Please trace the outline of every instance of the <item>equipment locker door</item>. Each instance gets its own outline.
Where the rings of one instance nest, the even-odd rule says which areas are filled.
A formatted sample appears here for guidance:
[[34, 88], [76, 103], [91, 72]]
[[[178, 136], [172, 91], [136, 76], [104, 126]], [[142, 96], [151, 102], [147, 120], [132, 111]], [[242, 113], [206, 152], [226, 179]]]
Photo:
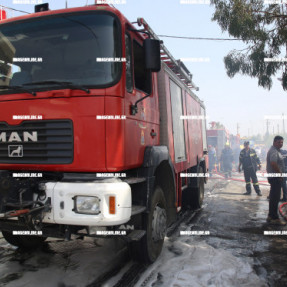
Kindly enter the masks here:
[[182, 90], [181, 89], [174, 81], [170, 80], [170, 85], [171, 103], [172, 111], [173, 133], [174, 144], [175, 162], [180, 162], [186, 160], [185, 140], [184, 127], [184, 121], [180, 118], [183, 114], [182, 94]]

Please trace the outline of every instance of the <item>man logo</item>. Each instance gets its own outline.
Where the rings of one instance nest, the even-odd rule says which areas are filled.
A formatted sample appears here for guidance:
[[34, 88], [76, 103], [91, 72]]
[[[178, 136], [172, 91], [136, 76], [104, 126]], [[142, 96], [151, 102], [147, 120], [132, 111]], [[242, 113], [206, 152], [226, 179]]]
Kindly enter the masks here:
[[20, 134], [16, 132], [11, 132], [11, 133], [9, 136], [7, 132], [0, 132], [0, 142], [10, 142], [8, 143], [17, 142], [30, 142], [28, 141], [37, 142], [38, 140], [38, 135], [37, 131], [35, 131], [29, 132], [25, 131], [21, 134]]
[[8, 148], [8, 156], [11, 157], [23, 157], [23, 146], [21, 145], [9, 145]]

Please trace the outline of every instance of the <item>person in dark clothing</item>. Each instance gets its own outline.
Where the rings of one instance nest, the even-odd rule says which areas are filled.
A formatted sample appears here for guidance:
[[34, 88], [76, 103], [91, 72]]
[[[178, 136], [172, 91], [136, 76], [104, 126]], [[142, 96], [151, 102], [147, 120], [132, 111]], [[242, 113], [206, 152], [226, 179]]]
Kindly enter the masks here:
[[212, 172], [214, 169], [216, 161], [216, 152], [215, 148], [211, 145], [209, 145], [208, 150], [209, 167], [209, 171], [210, 177], [212, 176]]
[[[286, 183], [287, 177], [282, 177], [282, 188], [283, 196], [281, 200], [279, 201], [283, 201], [286, 202], [287, 200], [287, 185]], [[284, 168], [284, 173], [287, 173], [287, 150], [280, 150], [280, 152], [283, 157], [284, 164], [285, 170]]]
[[224, 174], [226, 179], [229, 177], [227, 176], [231, 177], [232, 165], [232, 163], [234, 159], [233, 155], [233, 151], [232, 150], [228, 144], [226, 144], [224, 149], [222, 151], [220, 160], [222, 163]]
[[260, 160], [257, 155], [254, 149], [249, 148], [249, 142], [247, 141], [245, 142], [244, 143], [244, 149], [240, 151], [239, 159], [239, 163], [238, 170], [240, 173], [241, 169], [241, 164], [244, 172], [244, 176], [246, 184], [246, 193], [243, 194], [246, 195], [250, 195], [251, 193], [251, 184], [250, 177], [252, 180], [253, 186], [258, 196], [262, 196], [262, 194], [259, 187], [257, 176], [256, 175], [257, 167], [258, 165], [260, 170], [261, 166]]
[[[287, 178], [286, 177], [282, 177], [282, 181], [281, 184], [283, 196], [280, 200], [280, 201], [285, 202], [287, 201], [287, 186], [286, 182]], [[281, 155], [283, 156], [284, 166], [285, 166], [284, 173], [287, 173], [287, 150], [280, 150]], [[268, 201], [270, 198], [270, 192], [269, 190], [269, 195], [267, 197]]]
[[280, 198], [283, 177], [281, 176], [285, 169], [283, 157], [280, 151], [283, 145], [283, 137], [277, 135], [274, 139], [273, 144], [270, 148], [267, 154], [267, 163], [266, 167], [268, 175], [268, 181], [271, 185], [269, 205], [269, 211], [267, 219], [267, 222], [271, 224], [282, 225], [286, 225], [286, 222], [279, 219], [278, 210], [278, 205]]

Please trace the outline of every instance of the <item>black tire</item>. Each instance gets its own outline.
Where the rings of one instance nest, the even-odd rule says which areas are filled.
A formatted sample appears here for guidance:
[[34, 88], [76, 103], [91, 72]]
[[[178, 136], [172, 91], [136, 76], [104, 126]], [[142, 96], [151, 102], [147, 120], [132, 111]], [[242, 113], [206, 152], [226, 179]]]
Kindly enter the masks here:
[[191, 208], [194, 209], [198, 209], [202, 207], [204, 198], [204, 178], [202, 177], [200, 178], [199, 179], [199, 186], [195, 188], [192, 188], [191, 197]]
[[11, 232], [3, 231], [2, 230], [2, 234], [5, 240], [12, 245], [17, 246], [19, 246], [20, 242], [18, 237], [20, 236], [11, 235], [13, 234]]
[[[189, 187], [185, 190], [184, 191], [182, 195], [182, 204], [183, 208], [189, 209], [193, 209], [193, 210], [201, 208], [203, 204], [204, 194], [204, 184], [205, 182], [204, 177], [192, 177], [190, 181]], [[198, 173], [203, 173], [203, 169], [201, 166], [198, 171]], [[192, 171], [196, 173], [196, 170]]]
[[6, 231], [2, 231], [2, 234], [5, 240], [12, 245], [16, 246], [21, 248], [28, 249], [36, 248], [42, 245], [47, 238], [48, 237], [43, 237], [27, 235], [13, 235], [12, 232]]
[[164, 238], [166, 234], [167, 220], [166, 203], [163, 191], [158, 185], [154, 190], [150, 203], [149, 208], [149, 213], [144, 215], [144, 226], [146, 233], [144, 237], [138, 242], [133, 242], [130, 246], [130, 251], [132, 258], [140, 262], [145, 263], [153, 263], [157, 259], [161, 252], [164, 242]]

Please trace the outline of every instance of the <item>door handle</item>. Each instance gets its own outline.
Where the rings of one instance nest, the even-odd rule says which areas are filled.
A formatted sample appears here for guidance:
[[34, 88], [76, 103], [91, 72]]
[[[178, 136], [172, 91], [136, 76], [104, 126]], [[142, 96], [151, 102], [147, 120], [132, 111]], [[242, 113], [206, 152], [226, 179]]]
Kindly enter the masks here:
[[155, 129], [152, 129], [150, 134], [152, 138], [153, 136], [153, 138], [158, 134], [153, 130]]

